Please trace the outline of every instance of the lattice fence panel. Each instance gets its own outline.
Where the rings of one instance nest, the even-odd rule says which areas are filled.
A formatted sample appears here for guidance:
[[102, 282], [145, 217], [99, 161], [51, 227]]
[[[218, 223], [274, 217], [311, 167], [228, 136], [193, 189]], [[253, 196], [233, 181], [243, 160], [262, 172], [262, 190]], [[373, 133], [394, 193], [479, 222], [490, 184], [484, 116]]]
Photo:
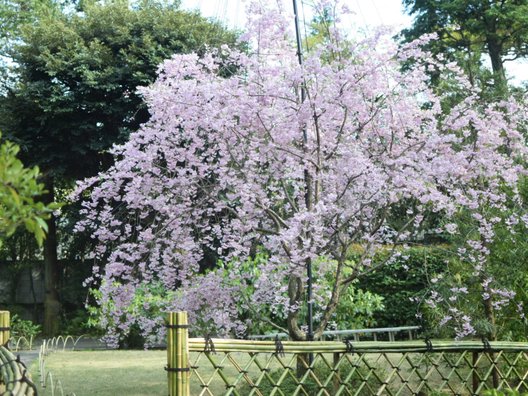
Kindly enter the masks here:
[[478, 342], [454, 343], [395, 342], [359, 342], [347, 345], [337, 342], [300, 343], [285, 342], [279, 347], [272, 342], [260, 341], [212, 340], [212, 344], [202, 339], [191, 339], [189, 343], [191, 372], [191, 395], [286, 396], [395, 395], [480, 395], [487, 390], [495, 389], [528, 392], [528, 344], [508, 344], [508, 348], [500, 343], [484, 344]]

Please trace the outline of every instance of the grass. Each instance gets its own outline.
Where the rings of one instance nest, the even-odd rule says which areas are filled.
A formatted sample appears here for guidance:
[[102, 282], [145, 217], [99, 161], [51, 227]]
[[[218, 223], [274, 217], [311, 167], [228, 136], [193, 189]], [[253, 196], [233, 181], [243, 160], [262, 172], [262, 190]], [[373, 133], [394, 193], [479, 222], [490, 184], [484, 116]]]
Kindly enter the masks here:
[[[167, 373], [164, 369], [167, 357], [166, 351], [118, 350], [116, 351], [76, 351], [54, 352], [48, 355], [45, 360], [45, 368], [47, 372], [52, 374], [54, 383], [60, 382], [65, 395], [87, 396], [91, 395], [106, 396], [124, 395], [129, 396], [156, 395], [166, 395], [168, 391]], [[34, 362], [30, 370], [34, 381], [38, 386], [39, 395], [52, 395], [52, 390], [49, 381], [46, 388], [41, 388], [39, 382], [39, 375], [38, 362]], [[199, 359], [200, 365], [200, 375], [207, 383], [215, 371], [202, 353]], [[224, 372], [230, 379], [234, 379], [239, 373], [224, 359], [223, 353], [210, 357], [218, 363], [223, 362]], [[222, 395], [225, 391], [225, 386], [216, 373], [209, 389], [214, 395]], [[191, 383], [191, 395], [198, 395], [203, 391], [197, 378], [193, 376]], [[250, 358], [248, 354], [234, 353], [236, 360], [243, 368], [247, 365]], [[259, 376], [260, 372], [255, 365], [251, 365], [247, 373], [254, 379]], [[264, 364], [271, 356], [267, 354], [261, 354], [258, 360]], [[278, 364], [273, 358], [270, 367], [273, 370], [280, 368]], [[191, 353], [190, 359], [194, 364], [198, 358], [198, 353]], [[54, 392], [55, 396], [61, 394], [58, 388]], [[291, 357], [286, 356], [283, 360], [290, 361]]]
[[[168, 391], [167, 372], [163, 369], [167, 363], [167, 351], [121, 350], [112, 350], [110, 351], [67, 351], [50, 353], [45, 359], [45, 369], [47, 373], [52, 373], [54, 384], [60, 381], [64, 395], [89, 396], [95, 395], [102, 396], [113, 396], [120, 395], [133, 396], [156, 395], [166, 395]], [[37, 385], [39, 395], [52, 395], [52, 390], [48, 380], [46, 388], [40, 387], [40, 380], [38, 364], [36, 360], [30, 368], [33, 380]], [[220, 395], [225, 392], [225, 385], [216, 377], [210, 388], [213, 393]], [[214, 371], [210, 364], [204, 364], [201, 374], [206, 378], [210, 378]], [[198, 381], [194, 380], [191, 385], [191, 395], [198, 395], [202, 389]], [[62, 394], [58, 388], [53, 392], [56, 396]], [[191, 353], [191, 361], [195, 361], [196, 354]], [[249, 357], [242, 357], [239, 361], [243, 362]], [[229, 374], [235, 376], [234, 372]]]
[[[46, 357], [46, 371], [52, 373], [55, 384], [60, 379], [64, 393], [69, 395], [73, 393], [77, 396], [89, 396], [93, 395], [108, 396], [124, 395], [129, 396], [158, 395], [164, 395], [168, 393], [167, 380], [167, 375], [164, 369], [166, 362], [166, 351], [77, 351], [55, 352]], [[38, 362], [34, 362], [30, 370], [35, 382], [39, 383]], [[39, 395], [49, 395], [53, 393], [49, 384], [46, 389], [39, 388]], [[59, 390], [54, 394], [61, 394]]]

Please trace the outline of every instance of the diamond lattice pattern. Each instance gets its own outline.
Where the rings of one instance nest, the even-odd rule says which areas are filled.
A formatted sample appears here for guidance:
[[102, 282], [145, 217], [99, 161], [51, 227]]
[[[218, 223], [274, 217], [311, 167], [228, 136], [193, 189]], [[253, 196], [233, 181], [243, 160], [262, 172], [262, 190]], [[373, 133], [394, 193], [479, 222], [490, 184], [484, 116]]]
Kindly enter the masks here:
[[528, 392], [528, 356], [526, 351], [489, 351], [452, 350], [427, 352], [392, 351], [388, 352], [281, 353], [275, 352], [237, 352], [221, 351], [216, 353], [191, 350], [191, 395], [289, 396], [387, 395], [479, 395], [486, 390], [496, 389]]

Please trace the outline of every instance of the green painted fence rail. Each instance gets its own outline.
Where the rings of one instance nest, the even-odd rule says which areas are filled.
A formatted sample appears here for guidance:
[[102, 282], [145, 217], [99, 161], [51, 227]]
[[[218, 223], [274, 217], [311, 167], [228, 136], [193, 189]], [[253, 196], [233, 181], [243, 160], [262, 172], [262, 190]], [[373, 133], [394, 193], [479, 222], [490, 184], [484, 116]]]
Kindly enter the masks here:
[[[360, 337], [371, 337], [374, 341], [378, 341], [378, 336], [387, 334], [389, 341], [396, 341], [396, 334], [406, 333], [409, 340], [413, 340], [413, 333], [417, 334], [421, 327], [419, 326], [404, 326], [402, 327], [378, 328], [362, 329], [340, 330], [334, 330], [324, 331], [322, 335], [323, 339], [333, 338], [334, 339], [341, 340], [347, 338], [353, 338], [354, 341], [360, 341]], [[274, 333], [260, 335], [249, 335], [247, 339], [257, 340], [274, 339], [277, 337], [280, 339], [289, 339], [289, 334], [282, 332]]]
[[[513, 390], [522, 393], [528, 392], [528, 343], [473, 341], [426, 341], [421, 340], [384, 342], [364, 341], [354, 342], [322, 341], [318, 342], [268, 341], [192, 338], [181, 335], [180, 340], [186, 339], [185, 345], [177, 345], [176, 331], [187, 333], [187, 322], [185, 313], [178, 313], [184, 317], [185, 326], [169, 329], [168, 365], [176, 370], [169, 373], [169, 379], [178, 375], [187, 382], [177, 393], [174, 385], [169, 387], [169, 396], [235, 395], [242, 396], [293, 395], [316, 396], [363, 395], [481, 395], [490, 390]], [[175, 353], [186, 355], [175, 360]]]

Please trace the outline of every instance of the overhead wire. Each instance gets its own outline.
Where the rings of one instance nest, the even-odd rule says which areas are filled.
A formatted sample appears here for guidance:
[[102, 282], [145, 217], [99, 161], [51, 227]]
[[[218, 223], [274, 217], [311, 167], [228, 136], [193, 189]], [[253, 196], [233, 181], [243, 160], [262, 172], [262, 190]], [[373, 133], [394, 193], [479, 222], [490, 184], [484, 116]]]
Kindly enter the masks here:
[[305, 9], [305, 1], [303, 0], [301, 0], [301, 4], [303, 20], [303, 25], [305, 37], [304, 38], [306, 50], [307, 52], [310, 51], [308, 37], [307, 27]]
[[239, 22], [240, 4], [240, 0], [237, 0], [236, 2], [235, 13], [234, 24], [234, 28], [238, 30], [239, 28]]
[[372, 4], [375, 11], [378, 17], [380, 24], [381, 25], [385, 25], [384, 19], [383, 19], [379, 10], [376, 4], [376, 0], [371, 0], [371, 4]]
[[368, 26], [368, 24], [364, 14], [359, 0], [354, 1], [356, 2], [357, 8], [359, 12], [359, 15], [363, 21], [363, 25], [366, 26]]

